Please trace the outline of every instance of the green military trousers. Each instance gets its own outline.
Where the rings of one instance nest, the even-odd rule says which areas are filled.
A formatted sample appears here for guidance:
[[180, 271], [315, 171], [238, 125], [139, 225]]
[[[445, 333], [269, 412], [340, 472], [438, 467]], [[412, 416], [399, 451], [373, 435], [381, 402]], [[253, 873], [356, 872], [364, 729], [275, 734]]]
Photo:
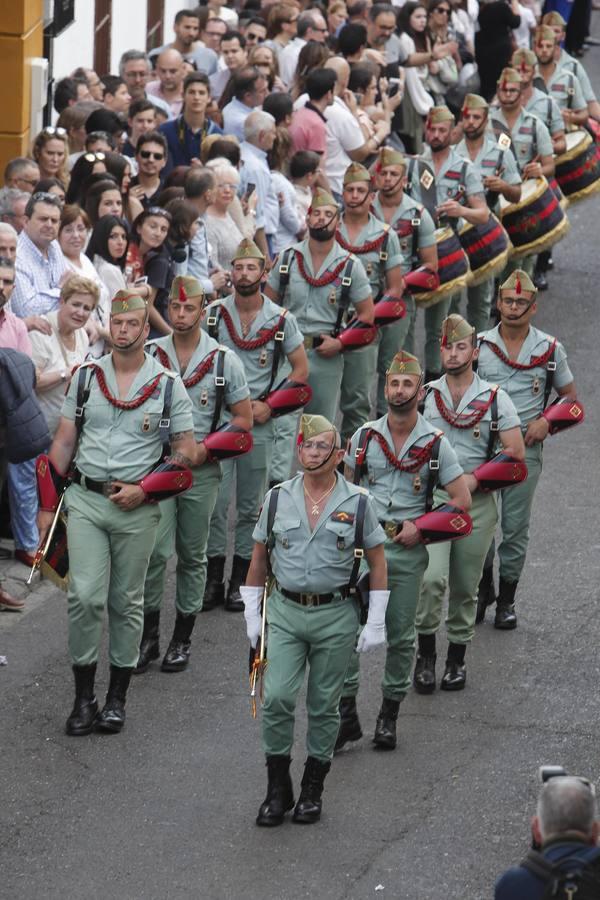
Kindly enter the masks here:
[[411, 327], [414, 329], [414, 322], [416, 315], [416, 306], [413, 298], [405, 294], [406, 315], [401, 319], [380, 329], [376, 340], [377, 350], [377, 417], [383, 416], [387, 411], [387, 405], [384, 392], [386, 381], [386, 373], [395, 354], [405, 347], [405, 343]]
[[[309, 376], [308, 381], [314, 393], [309, 404], [305, 407], [304, 412], [311, 414], [319, 414], [334, 422], [338, 408], [338, 403], [343, 372], [344, 360], [344, 354], [341, 353], [329, 358], [325, 358], [319, 355], [316, 349], [309, 349], [307, 353], [309, 365]], [[349, 355], [354, 355], [352, 350]]]
[[177, 553], [176, 587], [175, 605], [177, 610], [186, 615], [196, 614], [201, 610], [205, 586], [207, 558], [206, 551], [210, 520], [216, 503], [221, 477], [220, 464], [206, 462], [193, 470], [193, 486], [187, 491], [160, 503], [161, 517], [144, 587], [144, 612], [159, 610], [162, 604], [166, 566], [174, 551]]
[[296, 449], [296, 436], [298, 429], [300, 413], [296, 412], [277, 417], [274, 421], [273, 448], [271, 458], [268, 481], [278, 483], [287, 480], [291, 477], [292, 466]]
[[267, 489], [269, 468], [273, 446], [273, 420], [269, 420], [263, 425], [255, 425], [252, 430], [253, 440], [253, 447], [251, 451], [235, 459], [221, 462], [222, 478], [213, 514], [210, 521], [207, 555], [211, 557], [226, 555], [228, 528], [228, 511], [232, 499], [233, 479], [235, 474], [236, 480], [236, 490], [235, 497], [237, 516], [234, 553], [247, 560], [251, 558], [254, 544], [252, 535]]
[[[448, 588], [449, 595], [446, 625], [449, 642], [459, 644], [466, 644], [472, 640], [474, 633], [478, 587], [485, 559], [493, 537], [498, 516], [495, 494], [478, 492], [472, 495], [472, 505], [469, 512], [473, 522], [473, 530], [471, 535], [460, 540], [435, 543], [428, 546], [429, 561], [424, 577], [416, 617], [416, 630], [418, 634], [436, 634], [441, 622], [443, 598]], [[436, 492], [435, 503], [448, 502], [448, 495], [444, 492]]]
[[519, 258], [510, 258], [505, 268], [501, 274], [499, 279], [501, 284], [509, 277], [511, 273], [517, 269], [525, 271], [532, 279], [537, 259], [537, 254], [532, 255]]
[[72, 484], [65, 495], [68, 514], [67, 536], [69, 555], [68, 617], [69, 623], [69, 649], [73, 664], [81, 666], [97, 662], [105, 606], [108, 611], [109, 637], [109, 658], [111, 665], [122, 668], [134, 667], [137, 663], [143, 624], [143, 586], [161, 514], [158, 505], [144, 504], [131, 511], [123, 511], [107, 498]]
[[340, 410], [342, 414], [341, 435], [343, 445], [370, 417], [371, 402], [370, 395], [376, 369], [377, 351], [377, 343], [373, 341], [371, 345], [343, 353], [343, 372], [340, 397]]
[[358, 620], [358, 609], [355, 600], [341, 598], [321, 607], [304, 607], [284, 597], [274, 588], [267, 602], [268, 642], [262, 726], [263, 747], [266, 755], [290, 755], [293, 746], [295, 710], [298, 693], [302, 685], [307, 664], [309, 668], [306, 700], [308, 721], [306, 744], [308, 754], [323, 762], [331, 760], [339, 728], [339, 707], [345, 673], [355, 645]]
[[[382, 689], [384, 698], [401, 701], [410, 687], [415, 640], [415, 616], [422, 580], [428, 563], [427, 549], [421, 544], [408, 550], [387, 538], [384, 547], [388, 570], [388, 587], [390, 594], [386, 615], [387, 648]], [[343, 688], [343, 696], [357, 696], [359, 684], [359, 655], [355, 652], [351, 657]]]
[[[543, 444], [538, 444], [531, 447], [526, 447], [525, 460], [528, 470], [528, 476], [525, 481], [500, 493], [500, 518], [502, 537], [498, 550], [500, 565], [500, 577], [509, 582], [518, 582], [525, 563], [529, 540], [529, 528], [534, 495], [542, 470]], [[494, 556], [494, 543], [492, 543], [486, 562], [487, 567], [492, 565]]]
[[[469, 287], [465, 290], [467, 300], [465, 318], [475, 329], [476, 335], [490, 328], [490, 313], [494, 290], [494, 278], [490, 278], [475, 286]], [[462, 314], [461, 309], [463, 294], [458, 294], [453, 296], [449, 314], [455, 313]]]

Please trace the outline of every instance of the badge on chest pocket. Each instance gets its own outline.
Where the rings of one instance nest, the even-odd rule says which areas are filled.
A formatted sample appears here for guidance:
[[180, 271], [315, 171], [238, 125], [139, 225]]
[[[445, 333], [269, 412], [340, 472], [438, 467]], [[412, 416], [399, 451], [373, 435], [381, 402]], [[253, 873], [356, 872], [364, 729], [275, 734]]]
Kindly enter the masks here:
[[150, 420], [149, 415], [145, 414], [143, 419], [142, 426], [142, 431], [146, 433], [150, 431]]

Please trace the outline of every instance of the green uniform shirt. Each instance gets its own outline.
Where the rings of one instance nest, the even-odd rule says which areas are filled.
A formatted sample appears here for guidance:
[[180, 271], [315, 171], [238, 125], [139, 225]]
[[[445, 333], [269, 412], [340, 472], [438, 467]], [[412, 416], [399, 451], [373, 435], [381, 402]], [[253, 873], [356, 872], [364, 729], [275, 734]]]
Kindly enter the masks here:
[[[297, 261], [293, 254], [290, 261], [290, 276], [284, 298], [280, 294], [280, 278], [279, 267], [282, 263], [282, 253], [269, 274], [268, 284], [278, 295], [279, 302], [286, 305], [295, 314], [300, 329], [304, 335], [315, 336], [324, 333], [331, 333], [336, 323], [344, 273], [344, 267], [333, 282], [321, 287], [314, 287], [307, 282], [300, 273]], [[372, 291], [365, 269], [359, 259], [346, 251], [335, 241], [317, 274], [313, 271], [308, 239], [293, 246], [302, 256], [307, 274], [312, 277], [321, 278], [327, 273], [331, 273], [342, 261], [352, 258], [353, 264], [349, 294], [350, 305], [355, 306], [371, 297]]]
[[[445, 376], [428, 384], [429, 391], [427, 395], [424, 410], [424, 417], [433, 425], [444, 430], [444, 434], [455, 451], [459, 462], [465, 472], [470, 473], [478, 466], [487, 460], [487, 451], [490, 434], [490, 424], [492, 420], [491, 407], [487, 410], [475, 427], [467, 428], [453, 427], [439, 412], [433, 392], [434, 389], [439, 391], [443, 402], [452, 415], [457, 414], [468, 421], [477, 410], [479, 405], [487, 403], [496, 385], [491, 384], [474, 373], [473, 381], [461, 399], [459, 406], [455, 409]], [[520, 426], [520, 420], [512, 401], [504, 390], [499, 389], [497, 395], [498, 424], [500, 432]]]
[[532, 95], [525, 107], [526, 111], [538, 117], [544, 124], [548, 130], [551, 136], [565, 130], [565, 123], [561, 114], [560, 108], [554, 98], [547, 93], [535, 87], [534, 86]]
[[[397, 469], [389, 462], [376, 439], [372, 438], [369, 442], [366, 459], [368, 470], [362, 481], [367, 486], [375, 502], [378, 518], [383, 521], [400, 521], [413, 518], [425, 513], [426, 490], [430, 472], [428, 461], [415, 473], [404, 472]], [[441, 431], [419, 414], [416, 424], [397, 457], [401, 461], [410, 462], [412, 456], [410, 452], [427, 445]], [[452, 447], [446, 437], [442, 435], [439, 447], [439, 482], [443, 487], [463, 474], [463, 470]], [[394, 444], [388, 425], [387, 413], [382, 418], [364, 424], [383, 435], [390, 449], [394, 452]], [[355, 432], [344, 460], [347, 465], [354, 468], [356, 464], [356, 454], [361, 428]]]
[[[209, 370], [198, 383], [186, 388], [193, 404], [193, 412], [195, 439], [200, 442], [210, 431], [215, 410], [217, 366], [218, 354], [216, 354]], [[229, 418], [226, 408], [249, 397], [250, 393], [241, 361], [230, 349], [221, 347], [224, 353], [223, 362], [223, 377], [225, 381], [221, 415], [216, 427]], [[214, 350], [220, 347], [219, 343], [202, 330], [199, 341], [185, 370], [180, 372], [182, 379], [190, 379], [201, 366], [206, 357]], [[146, 350], [155, 358], [157, 348], [163, 349], [169, 359], [169, 369], [177, 372], [179, 365], [172, 334], [147, 343]]]
[[[544, 408], [544, 390], [546, 382], [547, 370], [544, 364], [528, 370], [515, 369], [503, 362], [485, 342], [494, 343], [507, 356], [508, 352], [497, 327], [479, 335], [480, 349], [478, 372], [482, 377], [501, 386], [509, 395], [524, 426], [540, 415]], [[532, 358], [543, 355], [554, 341], [553, 337], [531, 326], [517, 359], [517, 363], [530, 364]], [[557, 342], [554, 360], [556, 364], [553, 380], [554, 388], [563, 388], [574, 380], [568, 365], [566, 353], [561, 343]]]
[[[466, 159], [458, 153], [455, 147], [451, 146], [448, 155], [435, 176], [436, 206], [440, 205], [450, 198], [466, 206], [470, 196], [478, 195], [484, 198], [484, 189], [481, 178], [476, 168], [470, 160]], [[430, 167], [435, 173], [431, 149], [427, 146], [421, 157]], [[423, 201], [422, 188], [419, 180], [415, 180], [413, 191], [415, 199]], [[447, 223], [459, 230], [464, 223], [464, 219], [450, 219]]]
[[555, 100], [560, 109], [583, 110], [587, 105], [578, 77], [565, 68], [557, 67], [547, 83], [538, 73], [535, 79], [535, 84]]
[[[327, 593], [348, 584], [354, 563], [355, 518], [359, 497], [364, 490], [346, 481], [340, 474], [336, 473], [336, 485], [312, 533], [306, 512], [303, 475], [299, 474], [281, 484], [273, 530], [274, 541], [271, 553], [271, 566], [278, 583], [287, 590], [298, 592]], [[364, 524], [363, 544], [367, 550], [384, 543], [386, 535], [378, 522], [372, 498], [368, 495]], [[266, 495], [259, 519], [253, 533], [253, 540], [265, 544], [268, 538], [267, 527], [268, 509], [271, 491]]]
[[538, 155], [543, 156], [550, 156], [554, 153], [551, 138], [547, 128], [540, 119], [521, 108], [519, 115], [511, 132], [501, 108], [493, 107], [490, 111], [490, 119], [493, 125], [497, 121], [503, 130], [511, 137], [511, 148], [516, 159], [520, 171]]
[[[404, 192], [402, 198], [394, 212], [391, 225], [398, 237], [401, 257], [402, 273], [406, 274], [420, 265], [421, 261], [417, 252], [413, 253], [413, 244], [416, 244], [416, 251], [435, 245], [435, 225], [431, 216], [422, 203], [415, 200]], [[372, 207], [374, 216], [385, 222], [383, 209], [378, 196], [377, 196]], [[413, 242], [413, 233], [416, 229], [416, 240]]]
[[[364, 267], [371, 287], [371, 293], [374, 299], [385, 289], [385, 275], [389, 270], [402, 265], [402, 257], [398, 238], [394, 230], [385, 226], [373, 214], [369, 214], [369, 220], [354, 241], [350, 241], [344, 220], [340, 222], [339, 230], [344, 240], [348, 243], [359, 247], [378, 238], [387, 230], [387, 238], [379, 248], [363, 253], [355, 253]], [[381, 252], [387, 253], [387, 259], [381, 259]]]
[[[218, 317], [219, 307], [226, 309], [230, 315], [238, 337], [242, 339], [242, 327], [233, 294], [223, 299], [215, 301], [208, 306], [202, 327], [207, 328], [207, 318], [217, 315], [218, 323], [217, 335], [219, 343], [231, 349], [241, 360], [252, 399], [257, 399], [263, 396], [270, 384], [273, 355], [276, 341], [274, 337], [261, 347], [246, 350], [236, 346], [222, 317]], [[283, 311], [280, 307], [263, 294], [263, 305], [251, 325], [248, 333], [242, 340], [247, 341], [255, 340], [278, 323]], [[283, 345], [284, 358], [303, 343], [303, 338], [294, 315], [288, 312], [285, 318]]]
[[[163, 451], [159, 425], [163, 413], [165, 388], [169, 379], [173, 379], [169, 434], [193, 431], [192, 403], [179, 376], [167, 371], [154, 359], [146, 353], [144, 361], [124, 401], [133, 401], [160, 374], [161, 378], [152, 396], [137, 409], [121, 410], [112, 405], [101, 392], [96, 376], [90, 378], [90, 393], [85, 408], [84, 424], [75, 458], [76, 466], [85, 477], [98, 481], [121, 480], [128, 483], [138, 482], [156, 466]], [[114, 397], [118, 397], [118, 388], [111, 353], [95, 361], [95, 365], [102, 369], [108, 389]], [[74, 422], [77, 402], [78, 371], [72, 379], [63, 405], [62, 416]]]
[[564, 49], [561, 49], [560, 55], [558, 61], [558, 67], [572, 72], [579, 80], [583, 93], [585, 99], [587, 103], [596, 101], [596, 96], [591, 84], [589, 77], [582, 63], [568, 54]]
[[[496, 174], [496, 170], [500, 168], [499, 176], [510, 185], [522, 184], [522, 180], [513, 154], [510, 149], [503, 151], [498, 145], [497, 141], [486, 132], [482, 146], [473, 163], [481, 179]], [[463, 138], [456, 146], [457, 153], [464, 158], [471, 159], [468, 153], [466, 142]]]

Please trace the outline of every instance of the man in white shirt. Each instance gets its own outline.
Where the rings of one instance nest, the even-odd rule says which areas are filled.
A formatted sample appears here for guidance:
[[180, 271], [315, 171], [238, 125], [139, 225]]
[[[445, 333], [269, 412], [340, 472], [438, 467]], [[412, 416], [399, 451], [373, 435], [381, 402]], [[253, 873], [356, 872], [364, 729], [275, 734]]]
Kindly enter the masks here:
[[325, 43], [328, 33], [327, 25], [323, 16], [316, 10], [309, 10], [302, 13], [297, 19], [297, 35], [281, 52], [279, 58], [280, 78], [289, 89], [294, 81], [298, 60], [302, 47], [310, 41]]
[[254, 111], [247, 118], [244, 124], [244, 140], [241, 144], [240, 151], [242, 165], [240, 173], [240, 196], [244, 196], [248, 191], [250, 185], [255, 185], [258, 201], [256, 209], [256, 229], [254, 240], [266, 257], [270, 258], [264, 229], [265, 225], [265, 216], [264, 211], [268, 196], [271, 191], [271, 173], [267, 159], [267, 153], [272, 149], [276, 134], [275, 120], [273, 116], [263, 111]]

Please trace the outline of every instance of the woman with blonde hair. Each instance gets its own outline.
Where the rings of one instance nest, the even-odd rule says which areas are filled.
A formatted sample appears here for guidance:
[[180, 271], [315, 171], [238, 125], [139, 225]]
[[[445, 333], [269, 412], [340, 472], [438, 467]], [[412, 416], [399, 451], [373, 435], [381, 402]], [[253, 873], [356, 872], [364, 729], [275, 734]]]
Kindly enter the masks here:
[[32, 157], [38, 165], [40, 170], [40, 179], [53, 178], [58, 178], [64, 186], [68, 186], [69, 180], [68, 165], [69, 147], [67, 133], [64, 128], [48, 126], [37, 135], [32, 145]]
[[226, 270], [230, 269], [233, 256], [244, 235], [232, 217], [230, 209], [236, 198], [240, 177], [237, 169], [224, 159], [216, 159], [208, 163], [207, 167], [212, 171], [215, 179], [214, 199], [206, 211], [205, 220], [208, 240], [216, 257], [214, 261], [222, 268]]
[[256, 67], [267, 79], [270, 92], [282, 93], [286, 93], [286, 88], [279, 76], [279, 65], [277, 56], [274, 50], [270, 47], [264, 44], [260, 44], [252, 48], [248, 58], [248, 64]]

